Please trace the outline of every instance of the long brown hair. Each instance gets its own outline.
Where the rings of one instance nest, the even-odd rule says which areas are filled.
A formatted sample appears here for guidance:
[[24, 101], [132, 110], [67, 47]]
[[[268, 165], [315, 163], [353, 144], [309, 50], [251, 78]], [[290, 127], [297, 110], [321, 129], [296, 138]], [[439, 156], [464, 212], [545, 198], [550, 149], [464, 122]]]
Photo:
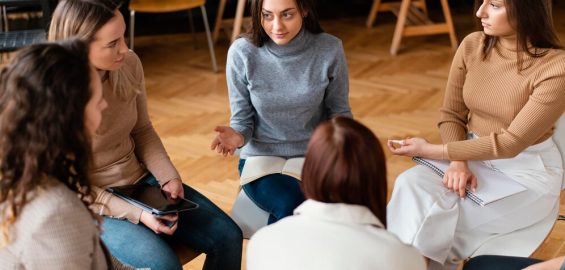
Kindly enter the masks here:
[[377, 138], [367, 127], [352, 119], [344, 117], [337, 117], [318, 125], [309, 142], [302, 173], [302, 188], [306, 198], [328, 203], [342, 203], [366, 206], [382, 223], [386, 228], [386, 208], [387, 186], [385, 156]]
[[[248, 33], [244, 36], [247, 38], [256, 46], [259, 47], [263, 46], [270, 38], [264, 30], [262, 24], [262, 9], [264, 0], [251, 0], [251, 16], [252, 26]], [[299, 14], [304, 14], [302, 13], [307, 12], [307, 16], [303, 18], [303, 28], [311, 33], [316, 34], [324, 32], [318, 21], [318, 17], [313, 0], [295, 0]]]
[[[547, 54], [550, 49], [561, 49], [562, 47], [555, 31], [552, 14], [552, 0], [504, 0], [507, 12], [509, 23], [515, 28], [517, 41], [516, 46], [518, 66], [518, 70], [523, 70], [523, 52], [532, 57], [541, 57]], [[483, 45], [483, 57], [486, 59], [498, 41], [498, 37], [486, 35]], [[475, 0], [475, 9], [477, 11], [483, 0]]]
[[[122, 0], [64, 0], [59, 2], [54, 12], [50, 26], [48, 36], [48, 40], [52, 41], [61, 40], [73, 37], [77, 37], [87, 42], [91, 42], [95, 37], [96, 33], [109, 21], [115, 16], [115, 12], [121, 7]], [[109, 77], [112, 87], [122, 99], [128, 100], [136, 96], [140, 91], [140, 82], [136, 81], [133, 71], [126, 68], [121, 68], [114, 71], [109, 71]]]
[[38, 44], [21, 50], [17, 55], [0, 73], [0, 204], [3, 218], [0, 223], [3, 235], [0, 239], [5, 244], [10, 242], [8, 230], [18, 217], [27, 203], [33, 198], [30, 194], [48, 185], [54, 180], [61, 182], [71, 190], [77, 193], [86, 205], [91, 201], [89, 182], [87, 176], [87, 169], [90, 152], [90, 143], [84, 127], [84, 113], [85, 107], [91, 96], [90, 87], [91, 71], [88, 59], [88, 46], [78, 40], [72, 40], [64, 43]]

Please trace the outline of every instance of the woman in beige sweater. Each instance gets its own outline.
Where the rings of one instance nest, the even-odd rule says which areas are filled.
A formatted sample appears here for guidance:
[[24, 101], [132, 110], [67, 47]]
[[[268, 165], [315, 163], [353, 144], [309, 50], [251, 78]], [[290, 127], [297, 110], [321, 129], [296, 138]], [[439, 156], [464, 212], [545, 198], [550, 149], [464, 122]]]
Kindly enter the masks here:
[[112, 269], [111, 257], [104, 248], [99, 238], [99, 220], [87, 207], [92, 201], [87, 173], [91, 139], [100, 124], [101, 113], [107, 105], [102, 96], [102, 89], [99, 76], [89, 64], [87, 46], [80, 41], [75, 40], [60, 44], [39, 44], [22, 50], [0, 74], [0, 184], [0, 269]]
[[[182, 182], [149, 118], [143, 70], [140, 60], [134, 52], [128, 50], [124, 40], [125, 22], [118, 8], [121, 2], [110, 0], [65, 0], [60, 2], [54, 12], [49, 31], [49, 40], [59, 40], [74, 36], [91, 41], [89, 59], [100, 74], [104, 96], [109, 105], [102, 115], [102, 124], [93, 139], [93, 157], [89, 172], [96, 195], [96, 212], [104, 217], [102, 239], [115, 257], [132, 266], [156, 269], [182, 269], [181, 263], [169, 245], [170, 239], [198, 252], [207, 253], [204, 269], [240, 270], [242, 245], [242, 233], [231, 218], [204, 196]], [[146, 183], [160, 187], [174, 197], [185, 197], [199, 204], [199, 208], [176, 215], [154, 216], [104, 190], [108, 187], [135, 183]]]
[[[464, 39], [454, 58], [447, 85], [439, 126], [443, 144], [431, 144], [421, 138], [409, 138], [398, 142], [388, 141], [390, 152], [399, 155], [449, 160], [450, 164], [443, 179], [424, 166], [417, 166], [403, 173], [397, 178], [388, 209], [389, 229], [396, 234], [405, 242], [413, 245], [430, 260], [432, 266], [449, 268], [470, 255], [488, 239], [536, 224], [550, 215], [553, 208], [558, 202], [563, 172], [560, 153], [551, 138], [554, 124], [565, 109], [565, 54], [560, 45], [553, 27], [550, 0], [486, 0], [477, 2], [479, 8], [476, 14], [483, 27], [483, 31], [472, 33]], [[468, 160], [481, 160], [494, 169], [501, 171], [525, 187], [525, 191], [493, 203], [483, 208], [464, 199], [466, 187], [477, 189], [476, 178], [467, 165]]]

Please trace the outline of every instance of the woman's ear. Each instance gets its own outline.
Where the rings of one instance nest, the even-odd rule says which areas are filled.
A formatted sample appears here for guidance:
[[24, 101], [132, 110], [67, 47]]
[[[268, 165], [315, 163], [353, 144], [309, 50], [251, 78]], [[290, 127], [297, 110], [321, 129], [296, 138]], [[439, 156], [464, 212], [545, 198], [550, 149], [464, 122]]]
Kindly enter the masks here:
[[308, 11], [304, 11], [302, 15], [303, 18], [306, 18], [308, 15]]

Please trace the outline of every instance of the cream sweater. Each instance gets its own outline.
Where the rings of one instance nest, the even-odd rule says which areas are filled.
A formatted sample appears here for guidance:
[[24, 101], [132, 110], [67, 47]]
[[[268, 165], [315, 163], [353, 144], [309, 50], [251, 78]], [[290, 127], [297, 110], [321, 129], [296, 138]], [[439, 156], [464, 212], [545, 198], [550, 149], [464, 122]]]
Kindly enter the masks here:
[[[457, 51], [452, 64], [438, 126], [443, 140], [447, 145], [448, 156], [450, 160], [488, 160], [514, 157], [530, 145], [539, 143], [551, 137], [556, 122], [565, 109], [565, 50], [552, 49], [543, 57], [535, 58], [524, 55], [523, 71], [518, 72], [516, 52], [497, 45], [486, 59], [482, 59], [482, 43], [485, 37], [482, 32], [475, 32], [465, 38]], [[474, 132], [479, 138], [466, 141], [467, 132]]]

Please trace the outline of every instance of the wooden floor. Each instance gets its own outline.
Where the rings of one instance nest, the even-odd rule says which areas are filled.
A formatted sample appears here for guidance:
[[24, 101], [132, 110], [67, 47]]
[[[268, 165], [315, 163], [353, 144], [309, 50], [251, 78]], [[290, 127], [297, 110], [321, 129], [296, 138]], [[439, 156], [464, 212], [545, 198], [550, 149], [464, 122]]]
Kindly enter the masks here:
[[[182, 35], [143, 37], [136, 38], [136, 51], [141, 57], [145, 70], [150, 116], [184, 182], [199, 190], [228, 213], [238, 190], [237, 157], [225, 158], [209, 150], [209, 145], [214, 136], [213, 128], [217, 125], [227, 125], [230, 117], [224, 68], [228, 44], [226, 36], [217, 43], [216, 52], [222, 70], [216, 74], [212, 73], [207, 47], [203, 35], [198, 36], [198, 48], [194, 49], [191, 35]], [[383, 143], [388, 138], [412, 136], [422, 136], [433, 142], [439, 142], [439, 135], [436, 126], [436, 122], [453, 53], [447, 35], [404, 38], [398, 57], [390, 57], [389, 51], [395, 20], [392, 15], [382, 14], [377, 20], [376, 26], [371, 30], [365, 28], [365, 17], [352, 18], [323, 22], [325, 30], [343, 40], [349, 66], [350, 84], [350, 101], [355, 118], [371, 128]], [[533, 256], [544, 259], [564, 254], [565, 222], [559, 221], [546, 241]], [[475, 26], [469, 10], [464, 11], [453, 11], [457, 30], [460, 41]], [[389, 178], [389, 192], [397, 175], [414, 164], [408, 159], [388, 155]], [[556, 23], [561, 39], [565, 42], [565, 7], [556, 7]], [[185, 266], [185, 269], [201, 269], [204, 259], [202, 255]], [[561, 212], [565, 213], [565, 201], [561, 200]]]

